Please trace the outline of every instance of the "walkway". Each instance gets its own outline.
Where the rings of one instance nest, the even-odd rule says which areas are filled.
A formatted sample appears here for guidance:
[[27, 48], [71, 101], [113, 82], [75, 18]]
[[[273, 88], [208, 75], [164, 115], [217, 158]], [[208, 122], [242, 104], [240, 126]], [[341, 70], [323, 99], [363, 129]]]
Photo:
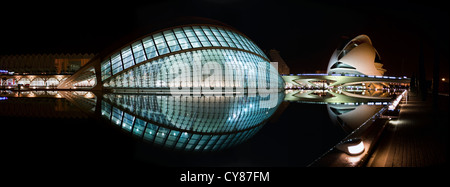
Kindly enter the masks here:
[[399, 118], [391, 120], [387, 125], [373, 153], [366, 166], [369, 167], [414, 167], [437, 166], [447, 166], [447, 149], [449, 117], [448, 118], [449, 106], [449, 97], [443, 96], [439, 96], [439, 102], [438, 107], [433, 108], [431, 95], [425, 101], [421, 101], [419, 97], [411, 94], [408, 101], [402, 100]]

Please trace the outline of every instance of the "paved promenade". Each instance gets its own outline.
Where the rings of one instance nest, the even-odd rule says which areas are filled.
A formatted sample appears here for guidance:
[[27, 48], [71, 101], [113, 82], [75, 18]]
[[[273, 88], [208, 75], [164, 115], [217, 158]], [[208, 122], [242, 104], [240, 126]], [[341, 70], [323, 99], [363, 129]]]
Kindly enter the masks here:
[[441, 166], [447, 166], [447, 158], [449, 115], [449, 96], [439, 96], [437, 108], [432, 106], [432, 100], [431, 95], [427, 97], [426, 101], [422, 101], [419, 97], [412, 93], [409, 93], [409, 97], [407, 101], [403, 100], [401, 104], [401, 111], [398, 119], [392, 119], [384, 130], [374, 151], [366, 165], [368, 167], [418, 167]]

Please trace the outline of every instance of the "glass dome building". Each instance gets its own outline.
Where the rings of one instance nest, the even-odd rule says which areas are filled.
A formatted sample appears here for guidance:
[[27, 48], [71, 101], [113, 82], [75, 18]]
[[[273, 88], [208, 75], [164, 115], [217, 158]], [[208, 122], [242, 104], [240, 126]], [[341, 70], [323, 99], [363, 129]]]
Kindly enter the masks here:
[[73, 88], [77, 83], [91, 79], [96, 76], [96, 83], [93, 87], [100, 86], [105, 90], [132, 92], [147, 90], [178, 88], [219, 88], [216, 90], [222, 90], [227, 88], [236, 89], [263, 88], [274, 88], [283, 89], [284, 83], [275, 66], [270, 64], [269, 59], [259, 47], [246, 36], [233, 28], [219, 24], [184, 24], [165, 28], [138, 38], [106, 55], [98, 55], [91, 64], [75, 74], [65, 82], [61, 84], [60, 88]]

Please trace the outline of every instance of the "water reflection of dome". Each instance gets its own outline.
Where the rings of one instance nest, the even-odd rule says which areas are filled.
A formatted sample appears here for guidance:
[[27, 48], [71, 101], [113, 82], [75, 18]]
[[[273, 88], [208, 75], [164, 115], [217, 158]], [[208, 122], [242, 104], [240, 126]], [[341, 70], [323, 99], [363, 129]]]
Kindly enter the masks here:
[[265, 108], [260, 106], [260, 101], [268, 99], [257, 96], [252, 97], [248, 96], [234, 97], [219, 96], [211, 97], [178, 97], [167, 95], [129, 95], [107, 94], [102, 102], [101, 113], [103, 118], [110, 120], [112, 124], [118, 125], [123, 129], [131, 132], [131, 134], [159, 146], [170, 149], [189, 151], [214, 151], [224, 149], [239, 144], [253, 136], [263, 126], [276, 110], [283, 99], [283, 94], [279, 93], [277, 100], [272, 101], [277, 103], [275, 108]]

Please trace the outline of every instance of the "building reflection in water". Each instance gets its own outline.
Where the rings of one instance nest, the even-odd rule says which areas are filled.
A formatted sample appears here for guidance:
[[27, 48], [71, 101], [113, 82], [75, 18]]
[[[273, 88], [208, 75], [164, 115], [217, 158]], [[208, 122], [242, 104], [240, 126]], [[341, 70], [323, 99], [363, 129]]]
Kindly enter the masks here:
[[[49, 91], [3, 92], [0, 95], [3, 99], [2, 104], [8, 108], [7, 115], [20, 114], [34, 117], [43, 113], [54, 113], [61, 117], [62, 112], [56, 113], [64, 108], [69, 111], [71, 117], [84, 116], [88, 115], [104, 121], [125, 131], [132, 136], [143, 141], [165, 149], [192, 152], [208, 152], [226, 149], [244, 142], [256, 134], [269, 120], [277, 110], [282, 102], [286, 100], [283, 110], [292, 102], [324, 104], [332, 123], [339, 126], [349, 133], [368, 120], [383, 107], [389, 104], [392, 94], [383, 92], [367, 92], [332, 90], [287, 90], [286, 93], [279, 92], [275, 100], [271, 100], [266, 97], [244, 95], [236, 96], [210, 96], [194, 97], [146, 94], [95, 94], [85, 91]], [[35, 107], [27, 113], [19, 112], [30, 106], [31, 100], [23, 105], [18, 105], [13, 101], [4, 101], [16, 97], [33, 98], [35, 99], [45, 97], [67, 100], [70, 104], [61, 105], [59, 100], [47, 110], [43, 111], [42, 107]], [[83, 110], [85, 114], [75, 113], [73, 105]], [[271, 104], [260, 101], [269, 101], [275, 103]], [[271, 108], [260, 104], [275, 106]], [[32, 115], [32, 111], [36, 111], [36, 115]]]
[[104, 94], [101, 103], [101, 114], [102, 118], [108, 120], [113, 124], [121, 127], [123, 130], [128, 131], [134, 136], [140, 138], [157, 146], [172, 150], [195, 151], [215, 151], [227, 148], [242, 143], [254, 135], [264, 125], [277, 109], [284, 97], [283, 93], [279, 93], [277, 99], [270, 102], [277, 102], [274, 108], [267, 108], [261, 105], [263, 100], [270, 100], [266, 98], [258, 96], [221, 96], [183, 97], [167, 95], [142, 95], [120, 94]]
[[361, 105], [337, 104], [327, 104], [327, 108], [328, 112], [330, 118], [333, 123], [342, 127], [345, 131], [349, 133], [356, 129], [368, 120], [374, 115], [381, 110], [385, 106], [381, 105], [369, 105], [365, 104]]
[[341, 126], [348, 134], [354, 130], [370, 119], [385, 106], [390, 104], [391, 99], [399, 94], [401, 90], [396, 91], [378, 90], [351, 90], [330, 89], [326, 90], [285, 90], [286, 95], [285, 100], [292, 102], [326, 104], [329, 117], [334, 124]]
[[[103, 94], [99, 97], [91, 92], [85, 91], [37, 91], [15, 92], [9, 91], [1, 94], [3, 98], [50, 98], [67, 100], [90, 116], [104, 120], [129, 132], [133, 136], [160, 147], [171, 150], [176, 150], [202, 152], [215, 151], [231, 147], [244, 142], [258, 132], [275, 112], [284, 98], [284, 93], [280, 92], [273, 98], [256, 95], [221, 96], [204, 96], [198, 97], [186, 96], [128, 94]], [[24, 110], [27, 106], [13, 107], [17, 105], [12, 103], [10, 107], [18, 109], [10, 111]], [[45, 111], [45, 113], [55, 113], [52, 111]], [[26, 115], [36, 116], [28, 112]], [[78, 114], [72, 115], [81, 116], [86, 116]]]

